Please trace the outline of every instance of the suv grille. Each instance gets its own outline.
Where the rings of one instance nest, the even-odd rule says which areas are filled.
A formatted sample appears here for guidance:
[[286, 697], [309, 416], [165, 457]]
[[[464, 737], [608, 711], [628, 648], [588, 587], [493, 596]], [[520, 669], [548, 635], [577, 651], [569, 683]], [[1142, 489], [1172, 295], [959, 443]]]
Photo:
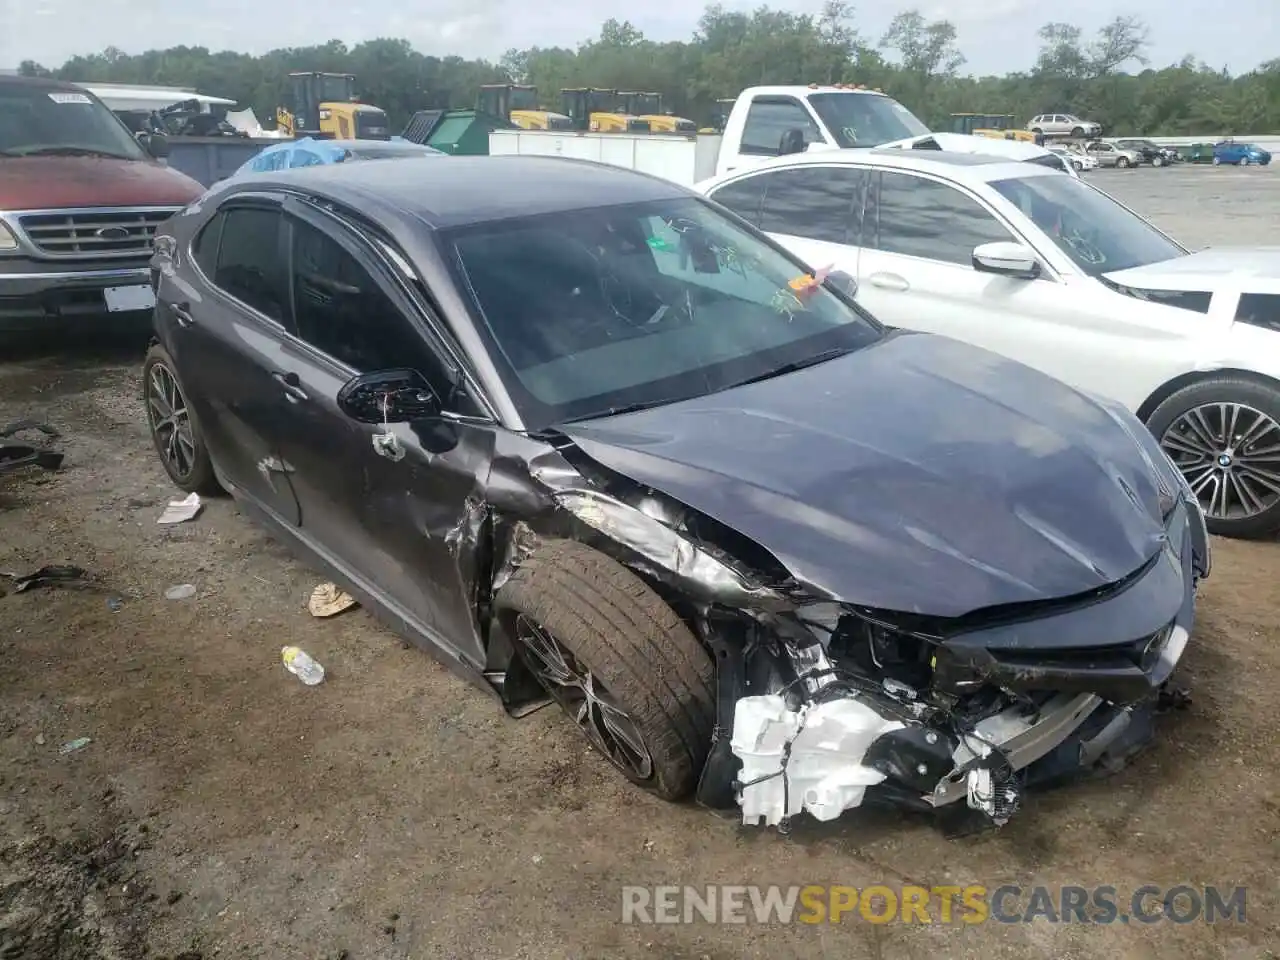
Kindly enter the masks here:
[[18, 217], [19, 226], [34, 246], [43, 253], [57, 257], [150, 255], [156, 228], [180, 208], [146, 208], [142, 209], [112, 210], [96, 209], [25, 214]]

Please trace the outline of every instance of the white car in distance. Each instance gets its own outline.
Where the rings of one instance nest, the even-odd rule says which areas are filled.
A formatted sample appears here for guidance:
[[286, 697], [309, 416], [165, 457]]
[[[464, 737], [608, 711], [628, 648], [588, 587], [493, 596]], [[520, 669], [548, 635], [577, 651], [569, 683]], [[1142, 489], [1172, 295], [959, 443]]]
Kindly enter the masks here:
[[1059, 144], [1047, 145], [1049, 151], [1059, 156], [1077, 172], [1084, 172], [1098, 169], [1098, 160], [1084, 151]]
[[1280, 530], [1280, 248], [1206, 250], [1194, 254], [1107, 194], [1081, 180], [1038, 165], [935, 151], [881, 149], [789, 156], [703, 182], [694, 188], [757, 226], [817, 270], [831, 267], [857, 279], [857, 302], [888, 326], [951, 336], [1024, 362], [1081, 389], [1121, 401], [1147, 424], [1200, 499], [1211, 530], [1222, 535], [1256, 538]]

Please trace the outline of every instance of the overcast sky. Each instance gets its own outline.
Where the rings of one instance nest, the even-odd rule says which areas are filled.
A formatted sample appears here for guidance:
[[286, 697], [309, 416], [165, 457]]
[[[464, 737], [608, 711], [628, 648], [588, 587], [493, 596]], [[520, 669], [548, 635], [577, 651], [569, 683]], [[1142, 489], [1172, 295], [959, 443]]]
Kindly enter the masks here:
[[[131, 53], [183, 44], [260, 53], [275, 47], [309, 45], [336, 38], [353, 43], [382, 36], [405, 37], [424, 53], [496, 58], [509, 47], [572, 45], [594, 34], [607, 17], [629, 19], [653, 40], [689, 39], [702, 4], [685, 0], [562, 0], [558, 3], [531, 3], [521, 0], [196, 0], [0, 0], [0, 68], [14, 67], [27, 58], [55, 67], [74, 54], [96, 52], [111, 44]], [[1074, 0], [921, 0], [917, 7], [929, 18], [948, 18], [957, 25], [967, 71], [984, 75], [1028, 68], [1035, 57], [1037, 28], [1051, 20], [1074, 22], [1089, 33], [1119, 13], [1140, 15], [1151, 25], [1150, 59], [1159, 67], [1190, 53], [1214, 66], [1242, 72], [1280, 54], [1280, 0]], [[855, 20], [863, 35], [877, 41], [894, 12], [912, 7], [909, 0], [901, 4], [855, 3]], [[817, 10], [822, 0], [781, 0], [773, 6], [801, 11]], [[759, 0], [727, 0], [725, 7], [750, 10]]]

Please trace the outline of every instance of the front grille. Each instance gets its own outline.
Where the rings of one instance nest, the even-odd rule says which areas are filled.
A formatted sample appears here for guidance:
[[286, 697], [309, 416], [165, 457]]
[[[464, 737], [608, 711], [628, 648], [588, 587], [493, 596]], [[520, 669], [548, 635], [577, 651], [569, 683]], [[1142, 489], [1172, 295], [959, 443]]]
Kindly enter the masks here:
[[1170, 624], [1157, 631], [1132, 641], [1079, 648], [1047, 648], [1036, 651], [1000, 651], [995, 655], [1002, 663], [1012, 666], [1069, 669], [1135, 667], [1147, 671], [1154, 667], [1172, 632], [1174, 625]]
[[79, 258], [105, 256], [129, 256], [150, 255], [157, 227], [177, 212], [178, 208], [142, 208], [144, 209], [54, 211], [19, 215], [18, 224], [29, 240], [39, 251], [52, 257]]

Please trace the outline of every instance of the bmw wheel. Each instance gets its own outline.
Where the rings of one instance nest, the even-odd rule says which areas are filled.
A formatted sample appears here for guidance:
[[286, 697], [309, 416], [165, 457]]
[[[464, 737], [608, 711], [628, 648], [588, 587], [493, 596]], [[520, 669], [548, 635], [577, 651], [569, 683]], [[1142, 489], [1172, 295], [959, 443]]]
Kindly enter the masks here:
[[180, 383], [173, 360], [163, 346], [156, 344], [147, 352], [143, 369], [143, 397], [149, 431], [163, 467], [174, 485], [187, 492], [214, 494], [220, 490], [200, 428]]
[[1157, 407], [1148, 420], [1148, 426], [1183, 475], [1201, 503], [1210, 532], [1237, 538], [1262, 538], [1280, 531], [1280, 391], [1263, 383], [1235, 376], [1221, 376], [1195, 382], [1174, 393]]
[[715, 716], [713, 659], [682, 620], [642, 579], [607, 555], [576, 541], [550, 540], [538, 547], [511, 576], [496, 597], [498, 618], [528, 669], [592, 746], [629, 780], [668, 801], [680, 799], [694, 790], [710, 749]]

